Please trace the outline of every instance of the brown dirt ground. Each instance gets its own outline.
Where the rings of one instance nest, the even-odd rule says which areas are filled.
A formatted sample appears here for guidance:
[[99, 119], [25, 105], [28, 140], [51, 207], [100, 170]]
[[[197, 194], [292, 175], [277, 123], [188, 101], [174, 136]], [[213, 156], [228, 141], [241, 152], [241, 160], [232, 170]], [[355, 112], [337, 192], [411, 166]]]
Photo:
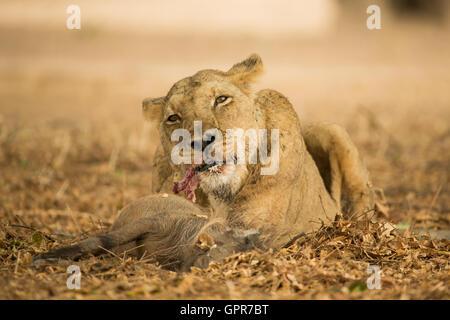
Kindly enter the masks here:
[[[341, 30], [335, 35], [318, 39], [288, 38], [271, 39], [241, 36], [213, 36], [110, 33], [97, 27], [78, 34], [62, 30], [7, 27], [0, 26], [0, 208], [0, 299], [124, 299], [128, 298], [177, 299], [449, 299], [450, 241], [434, 239], [435, 234], [448, 235], [450, 228], [449, 162], [450, 158], [450, 44], [447, 31], [431, 26], [387, 26], [377, 34], [361, 30]], [[378, 190], [378, 212], [371, 224], [357, 224], [340, 220], [278, 252], [251, 252], [235, 255], [207, 269], [178, 274], [144, 261], [110, 254], [77, 262], [82, 271], [81, 290], [67, 290], [66, 265], [30, 269], [31, 258], [37, 254], [105, 230], [124, 205], [150, 192], [151, 166], [155, 135], [154, 130], [143, 124], [140, 113], [140, 101], [145, 97], [163, 95], [176, 80], [204, 68], [225, 68], [253, 52], [259, 52], [267, 66], [266, 76], [258, 86], [274, 88], [289, 97], [303, 121], [325, 120], [338, 122], [346, 127], [360, 149]], [[367, 268], [371, 263], [381, 267], [381, 290], [366, 289]], [[386, 220], [392, 222], [399, 230], [387, 230]], [[412, 234], [425, 229], [429, 234]]]

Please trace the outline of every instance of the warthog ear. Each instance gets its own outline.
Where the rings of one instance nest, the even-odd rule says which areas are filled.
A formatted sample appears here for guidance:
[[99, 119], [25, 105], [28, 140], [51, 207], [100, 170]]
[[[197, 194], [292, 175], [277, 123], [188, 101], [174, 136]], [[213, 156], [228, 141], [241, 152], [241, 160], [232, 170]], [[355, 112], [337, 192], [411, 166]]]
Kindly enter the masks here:
[[147, 98], [143, 100], [142, 105], [142, 109], [143, 115], [145, 120], [153, 122], [157, 122], [161, 121], [163, 110], [163, 108], [165, 104], [166, 97], [160, 97], [156, 98]]
[[228, 70], [226, 74], [232, 77], [233, 81], [238, 85], [239, 85], [245, 89], [249, 88], [248, 87], [248, 83], [252, 82], [259, 76], [263, 73], [263, 64], [260, 56], [256, 54], [252, 54], [252, 55], [243, 61], [236, 64], [229, 70]]
[[214, 238], [207, 234], [204, 233], [199, 235], [197, 241], [196, 246], [201, 249], [204, 250], [206, 249], [207, 250], [211, 249], [215, 244]]

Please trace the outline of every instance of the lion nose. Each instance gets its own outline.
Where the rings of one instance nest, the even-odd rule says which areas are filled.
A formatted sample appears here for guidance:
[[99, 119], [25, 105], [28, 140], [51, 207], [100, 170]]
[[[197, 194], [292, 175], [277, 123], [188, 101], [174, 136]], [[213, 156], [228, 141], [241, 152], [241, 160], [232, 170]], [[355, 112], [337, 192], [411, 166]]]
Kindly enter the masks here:
[[207, 136], [209, 139], [209, 141], [199, 140], [195, 140], [191, 142], [191, 148], [195, 150], [196, 146], [198, 149], [201, 145], [201, 150], [204, 151], [208, 145], [212, 144], [215, 140], [215, 136], [213, 135], [207, 135]]

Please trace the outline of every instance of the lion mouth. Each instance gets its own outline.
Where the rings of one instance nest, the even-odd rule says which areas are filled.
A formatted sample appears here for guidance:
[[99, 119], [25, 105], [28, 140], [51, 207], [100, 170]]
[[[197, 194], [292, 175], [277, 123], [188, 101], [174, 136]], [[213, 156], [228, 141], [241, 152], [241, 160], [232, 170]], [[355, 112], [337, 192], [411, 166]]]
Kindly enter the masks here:
[[[195, 191], [201, 182], [202, 178], [206, 178], [208, 176], [217, 176], [225, 174], [226, 168], [226, 164], [222, 162], [214, 161], [210, 163], [204, 163], [197, 165], [190, 165], [186, 167], [186, 171], [181, 181], [174, 182], [172, 190], [174, 194], [178, 194], [179, 192], [184, 191], [187, 197], [187, 199], [193, 202], [197, 202], [196, 201]], [[237, 158], [233, 155], [233, 164], [236, 164]]]
[[213, 162], [209, 164], [205, 163], [198, 166], [194, 167], [194, 171], [197, 173], [199, 173], [207, 171], [214, 173], [220, 173], [223, 171], [221, 170], [224, 166], [224, 165], [220, 163]]
[[193, 202], [196, 202], [195, 190], [196, 190], [200, 182], [200, 177], [205, 174], [222, 174], [225, 166], [224, 164], [214, 162], [209, 164], [205, 163], [198, 165], [192, 166], [188, 166], [182, 180], [174, 183], [172, 190], [174, 194], [178, 194], [179, 192], [184, 191], [187, 197], [187, 199]]
[[[216, 174], [219, 174], [223, 173], [226, 163], [224, 163], [220, 161], [213, 161], [210, 163], [203, 163], [199, 165], [194, 165], [194, 170], [196, 173], [200, 173], [204, 172], [208, 170], [208, 172]], [[237, 158], [234, 154], [231, 158], [232, 160], [232, 164], [237, 164]]]

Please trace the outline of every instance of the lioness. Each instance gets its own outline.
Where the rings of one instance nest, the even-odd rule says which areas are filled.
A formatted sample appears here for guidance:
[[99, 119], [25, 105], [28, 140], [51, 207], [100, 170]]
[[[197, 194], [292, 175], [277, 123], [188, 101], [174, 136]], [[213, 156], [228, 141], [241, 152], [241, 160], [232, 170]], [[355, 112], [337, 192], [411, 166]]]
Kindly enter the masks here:
[[[263, 71], [262, 61], [258, 55], [252, 55], [226, 72], [215, 70], [203, 70], [174, 84], [165, 97], [144, 99], [143, 110], [145, 118], [158, 124], [161, 143], [154, 160], [152, 188], [154, 193], [186, 191], [188, 200], [172, 195], [154, 195], [139, 200], [123, 209], [109, 233], [86, 240], [80, 244], [40, 255], [34, 259], [35, 263], [55, 258], [73, 258], [125, 245], [142, 246], [141, 252], [153, 253], [162, 264], [172, 264], [177, 269], [187, 270], [191, 265], [205, 266], [211, 260], [219, 260], [234, 251], [248, 250], [254, 246], [280, 248], [300, 233], [314, 231], [323, 223], [331, 222], [339, 211], [349, 215], [361, 215], [374, 207], [368, 173], [354, 145], [343, 128], [335, 124], [321, 123], [302, 128], [297, 115], [287, 98], [272, 89], [253, 92], [250, 85]], [[249, 130], [254, 129], [279, 130], [278, 140], [265, 144], [270, 154], [279, 152], [279, 157], [271, 158], [271, 163], [266, 165], [244, 158], [244, 163], [217, 158], [213, 161], [206, 161], [175, 164], [172, 153], [179, 141], [173, 141], [172, 136], [176, 129], [183, 129], [195, 137], [195, 122], [200, 122], [207, 141], [187, 141], [193, 149], [199, 146], [203, 151], [209, 147], [224, 146], [223, 159], [236, 152], [236, 145], [225, 139], [227, 129]], [[263, 168], [273, 165], [273, 161], [277, 162], [274, 174], [261, 174]], [[222, 140], [207, 135], [208, 129], [215, 129], [222, 133]], [[250, 156], [256, 155], [249, 146], [255, 138], [250, 136], [245, 149]]]
[[[373, 202], [369, 176], [357, 150], [344, 128], [335, 124], [321, 123], [307, 126], [302, 130], [298, 117], [288, 99], [278, 92], [268, 89], [253, 93], [250, 84], [263, 72], [263, 65], [260, 57], [255, 53], [226, 72], [215, 70], [203, 70], [174, 84], [166, 96], [143, 100], [143, 114], [146, 119], [158, 124], [161, 143], [154, 158], [152, 192], [181, 191], [177, 184], [191, 167], [181, 164], [176, 166], [171, 159], [171, 152], [178, 142], [171, 139], [174, 129], [184, 128], [194, 136], [194, 121], [201, 121], [203, 129], [217, 128], [225, 137], [227, 129], [279, 129], [279, 171], [273, 175], [261, 175], [261, 163], [253, 164], [218, 164], [195, 174], [195, 197], [200, 205], [212, 208], [214, 212], [226, 218], [230, 226], [257, 229], [268, 246], [279, 247], [297, 234], [314, 230], [324, 222], [332, 221], [338, 212], [354, 216], [361, 215], [373, 208]], [[193, 199], [192, 189], [186, 188], [188, 198]]]

